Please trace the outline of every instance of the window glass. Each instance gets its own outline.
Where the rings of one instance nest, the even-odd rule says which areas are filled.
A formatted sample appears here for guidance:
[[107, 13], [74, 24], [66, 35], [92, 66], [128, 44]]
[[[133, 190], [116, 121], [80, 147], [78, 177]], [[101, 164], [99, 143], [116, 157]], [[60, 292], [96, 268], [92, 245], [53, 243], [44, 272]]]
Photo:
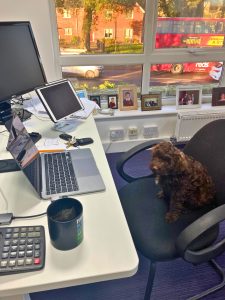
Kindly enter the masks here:
[[[126, 1], [122, 0], [115, 1], [67, 1], [55, 0], [58, 32], [61, 54], [108, 54], [143, 53], [143, 25], [145, 10], [145, 1], [143, 0], [138, 2], [133, 0]], [[64, 29], [69, 28], [73, 29], [71, 35]], [[129, 27], [130, 31], [128, 35], [124, 34]], [[132, 43], [129, 42], [132, 37]]]
[[225, 22], [225, 2], [220, 0], [216, 1], [199, 1], [201, 0], [191, 1], [186, 0], [182, 1], [173, 0], [165, 5], [165, 1], [158, 1], [158, 11], [157, 28], [155, 46], [157, 48], [183, 48], [192, 47], [199, 48], [224, 47]]
[[135, 84], [140, 92], [141, 87], [142, 71], [142, 65], [122, 65], [120, 66], [71, 66], [63, 67], [62, 70], [63, 74], [63, 78], [67, 78], [72, 82], [75, 87], [80, 89], [85, 88], [91, 91], [100, 90], [117, 89], [118, 85]]
[[188, 63], [166, 64], [162, 64], [152, 65], [150, 72], [150, 89], [158, 89], [163, 92], [165, 96], [174, 96], [176, 92], [176, 85], [201, 85], [203, 88], [203, 94], [211, 94], [212, 87], [218, 86], [219, 81], [221, 76], [222, 68], [223, 63], [219, 62], [186, 62]]

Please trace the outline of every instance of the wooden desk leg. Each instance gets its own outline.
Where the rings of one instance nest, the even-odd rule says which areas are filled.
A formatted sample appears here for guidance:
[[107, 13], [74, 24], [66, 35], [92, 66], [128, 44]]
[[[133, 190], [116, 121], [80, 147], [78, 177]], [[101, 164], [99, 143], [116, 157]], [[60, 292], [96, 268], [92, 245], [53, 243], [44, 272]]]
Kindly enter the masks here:
[[28, 295], [30, 294], [26, 294], [24, 295], [17, 295], [5, 297], [1, 298], [3, 297], [0, 297], [0, 300], [31, 300], [30, 296]]

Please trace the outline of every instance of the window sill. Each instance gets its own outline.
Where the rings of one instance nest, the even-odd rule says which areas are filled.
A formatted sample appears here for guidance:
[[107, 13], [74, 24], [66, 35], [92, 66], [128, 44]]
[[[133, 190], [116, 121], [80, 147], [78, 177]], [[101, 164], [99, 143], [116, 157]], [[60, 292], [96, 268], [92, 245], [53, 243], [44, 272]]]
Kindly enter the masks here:
[[112, 117], [111, 115], [99, 114], [99, 113], [93, 116], [96, 121], [99, 120], [119, 119], [130, 118], [140, 118], [148, 116], [178, 115], [176, 114], [179, 112], [203, 112], [210, 111], [208, 112], [217, 111], [225, 111], [225, 106], [212, 106], [211, 103], [205, 103], [199, 108], [193, 108], [195, 109], [186, 108], [177, 110], [175, 105], [167, 106], [162, 106], [162, 110], [143, 111], [142, 112], [140, 108], [137, 110], [132, 110], [126, 111], [114, 110], [114, 114]]

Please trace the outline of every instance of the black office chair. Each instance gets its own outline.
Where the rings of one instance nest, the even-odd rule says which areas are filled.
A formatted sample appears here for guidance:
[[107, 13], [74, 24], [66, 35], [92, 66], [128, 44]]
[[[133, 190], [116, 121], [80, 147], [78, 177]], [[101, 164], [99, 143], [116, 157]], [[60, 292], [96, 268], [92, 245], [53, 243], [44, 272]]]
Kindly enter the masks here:
[[185, 146], [183, 151], [187, 154], [192, 156], [206, 166], [216, 185], [216, 195], [217, 207], [207, 207], [189, 213], [184, 215], [174, 223], [170, 224], [166, 223], [165, 218], [165, 214], [167, 210], [167, 205], [162, 199], [158, 199], [157, 195], [159, 188], [155, 183], [151, 174], [137, 178], [130, 175], [125, 171], [126, 162], [138, 153], [151, 147], [154, 143], [149, 141], [135, 147], [127, 152], [123, 153], [117, 163], [117, 169], [119, 173], [128, 183], [119, 191], [119, 195], [136, 248], [146, 257], [151, 261], [147, 285], [144, 300], [150, 300], [156, 267], [156, 263], [160, 261], [167, 261], [181, 257], [186, 261], [196, 265], [205, 262], [209, 262], [222, 277], [221, 283], [189, 299], [196, 300], [220, 289], [225, 286], [225, 275], [224, 271], [217, 263], [214, 258], [221, 254], [225, 249], [225, 237], [219, 241], [217, 239], [219, 232], [219, 224], [225, 217], [225, 120], [216, 120], [206, 125], [197, 132]]

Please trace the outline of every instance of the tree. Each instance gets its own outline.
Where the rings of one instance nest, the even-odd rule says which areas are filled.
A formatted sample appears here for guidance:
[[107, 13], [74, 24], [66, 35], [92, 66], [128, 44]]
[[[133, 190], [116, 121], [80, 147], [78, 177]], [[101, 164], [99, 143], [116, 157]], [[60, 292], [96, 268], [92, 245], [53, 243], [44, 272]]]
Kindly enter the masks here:
[[90, 35], [92, 26], [96, 22], [97, 18], [97, 13], [102, 10], [105, 9], [110, 9], [114, 11], [115, 12], [123, 12], [128, 10], [133, 7], [136, 3], [136, 0], [112, 0], [114, 1], [108, 0], [55, 0], [56, 6], [56, 7], [64, 9], [73, 8], [83, 8], [85, 14], [83, 22], [83, 30], [84, 40], [85, 46], [88, 51], [90, 50]]

